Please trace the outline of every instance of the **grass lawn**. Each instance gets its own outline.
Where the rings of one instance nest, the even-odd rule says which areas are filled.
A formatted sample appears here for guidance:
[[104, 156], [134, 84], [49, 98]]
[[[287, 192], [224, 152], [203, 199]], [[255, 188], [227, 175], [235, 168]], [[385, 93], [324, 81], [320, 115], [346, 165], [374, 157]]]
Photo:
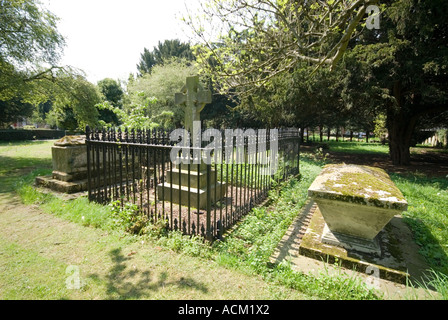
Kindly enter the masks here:
[[[35, 175], [51, 172], [51, 142], [32, 142], [0, 145], [0, 182], [4, 185], [0, 197], [0, 299], [208, 299], [308, 299], [312, 297], [285, 286], [269, 283], [257, 275], [252, 275], [236, 270], [228, 269], [209, 259], [192, 257], [160, 245], [148, 238], [127, 235], [113, 224], [109, 208], [90, 203], [85, 198], [69, 201], [64, 201], [56, 197], [37, 192], [31, 185]], [[13, 188], [19, 192], [21, 199], [14, 197]]]
[[327, 144], [332, 151], [348, 153], [365, 154], [386, 154], [389, 152], [388, 145], [384, 145], [377, 143], [353, 142], [338, 142], [331, 140], [323, 144]]
[[[128, 235], [116, 223], [110, 207], [90, 203], [84, 198], [68, 201], [38, 192], [31, 185], [36, 175], [51, 173], [51, 146], [53, 142], [39, 142], [0, 144], [0, 267], [0, 299], [236, 299], [379, 299], [381, 295], [368, 289], [356, 279], [344, 279], [328, 275], [315, 277], [295, 272], [287, 265], [272, 266], [269, 262], [270, 256], [285, 232], [306, 201], [308, 188], [325, 163], [312, 154], [303, 154], [301, 158], [301, 179], [292, 179], [271, 191], [268, 206], [254, 209], [223, 241], [216, 241], [212, 246], [204, 245], [201, 239], [185, 237], [175, 232], [160, 237]], [[424, 177], [407, 177], [395, 174], [392, 178], [405, 195], [410, 206], [406, 220], [416, 233], [417, 242], [422, 242], [428, 260], [443, 285], [448, 247], [446, 234], [447, 224], [446, 181], [426, 181]], [[69, 290], [67, 284], [73, 284], [78, 275], [81, 281], [81, 290]], [[21, 204], [16, 202], [13, 190], [19, 192]], [[433, 212], [432, 208], [439, 208], [435, 214], [423, 214], [426, 209]], [[427, 197], [440, 192], [440, 197]]]

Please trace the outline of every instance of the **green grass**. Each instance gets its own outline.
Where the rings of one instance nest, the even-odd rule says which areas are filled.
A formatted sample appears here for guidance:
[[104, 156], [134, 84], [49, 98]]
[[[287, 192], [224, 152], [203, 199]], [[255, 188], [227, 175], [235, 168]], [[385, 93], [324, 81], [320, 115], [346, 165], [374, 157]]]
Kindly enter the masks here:
[[314, 157], [303, 154], [301, 160], [301, 178], [289, 180], [270, 191], [268, 205], [253, 209], [238, 225], [231, 233], [225, 236], [224, 241], [216, 241], [211, 248], [206, 247], [197, 239], [191, 239], [182, 236], [178, 233], [172, 233], [158, 240], [159, 243], [179, 252], [186, 252], [203, 258], [212, 259], [220, 265], [250, 274], [258, 274], [271, 283], [285, 286], [322, 299], [377, 299], [382, 295], [369, 289], [357, 279], [340, 274], [336, 276], [323, 273], [319, 276], [312, 276], [299, 272], [294, 271], [289, 263], [283, 263], [276, 265], [270, 264], [270, 258], [286, 231], [307, 201], [307, 189], [315, 178], [320, 172], [324, 163], [317, 161]]
[[[125, 291], [126, 283], [118, 269], [128, 267], [126, 254], [114, 255], [112, 247], [127, 248], [143, 241], [149, 249], [141, 249], [148, 259], [155, 262], [160, 277], [165, 277], [162, 270], [170, 270], [179, 263], [166, 257], [166, 252], [175, 252], [187, 269], [194, 273], [194, 268], [208, 268], [211, 263], [221, 270], [228, 270], [231, 277], [239, 277], [242, 286], [252, 287], [254, 279], [261, 278], [271, 289], [267, 296], [281, 299], [299, 293], [309, 298], [313, 297], [327, 299], [381, 299], [381, 294], [369, 290], [360, 281], [341, 274], [336, 276], [323, 273], [319, 276], [311, 276], [295, 271], [286, 262], [275, 266], [268, 261], [286, 231], [307, 200], [307, 189], [326, 163], [319, 154], [302, 154], [300, 166], [301, 179], [292, 179], [279, 185], [270, 192], [268, 204], [264, 207], [256, 208], [243, 219], [223, 241], [216, 241], [212, 246], [205, 244], [200, 237], [185, 237], [176, 231], [160, 237], [142, 236], [129, 236], [114, 223], [110, 207], [89, 203], [85, 197], [67, 201], [37, 191], [32, 186], [35, 176], [51, 172], [51, 155], [49, 151], [52, 142], [36, 143], [0, 144], [0, 182], [6, 182], [0, 193], [10, 192], [15, 189], [27, 205], [38, 205], [39, 209], [65, 220], [69, 220], [83, 227], [92, 227], [109, 235], [105, 238], [97, 240], [87, 239], [84, 249], [89, 259], [95, 259], [89, 253], [99, 257], [95, 265], [103, 271], [93, 272], [85, 291], [74, 294], [66, 291], [60, 282], [66, 278], [65, 268], [68, 264], [55, 260], [44, 258], [32, 250], [23, 248], [0, 237], [0, 268], [3, 272], [0, 281], [9, 293], [2, 297], [17, 298], [25, 297], [33, 299], [62, 297], [99, 298], [139, 298], [148, 296], [129, 285], [131, 289]], [[428, 260], [433, 270], [433, 277], [427, 281], [438, 288], [442, 294], [447, 286], [447, 211], [447, 179], [430, 179], [419, 176], [392, 175], [393, 180], [409, 202], [409, 210], [404, 216], [416, 236], [417, 243], [422, 244], [422, 253]], [[366, 152], [379, 153], [386, 152], [383, 147], [344, 142], [339, 144], [342, 152], [362, 153]], [[183, 291], [175, 289], [168, 294], [155, 295], [160, 298], [175, 297]], [[46, 269], [58, 275], [54, 281], [45, 281]], [[13, 281], [20, 281], [21, 287], [34, 290], [15, 290], [12, 286]], [[208, 295], [197, 285], [203, 297], [214, 299], [212, 286]], [[235, 292], [235, 299], [248, 297]], [[37, 274], [32, 274], [35, 263]], [[191, 284], [199, 280], [188, 280]], [[107, 247], [109, 254], [104, 256]], [[111, 264], [110, 259], [117, 263]]]
[[402, 214], [413, 231], [416, 243], [421, 246], [420, 252], [426, 259], [434, 270], [440, 271], [448, 275], [448, 179], [444, 178], [428, 178], [424, 176], [416, 175], [404, 175], [392, 174], [391, 177], [394, 182], [402, 192], [408, 202], [408, 210]]
[[110, 208], [105, 206], [94, 203], [90, 203], [86, 197], [80, 197], [73, 200], [67, 201], [49, 193], [43, 193], [39, 191], [32, 186], [32, 183], [37, 175], [41, 175], [43, 172], [39, 170], [35, 170], [18, 181], [16, 185], [16, 191], [20, 196], [24, 204], [31, 205], [38, 204], [40, 209], [44, 212], [53, 214], [57, 216], [82, 225], [100, 228], [107, 230], [113, 229], [113, 224], [110, 215]]
[[28, 142], [22, 142], [6, 143], [4, 142], [0, 143], [0, 192], [9, 192], [14, 190], [14, 186], [20, 177], [34, 170], [38, 174], [47, 174], [51, 169], [51, 146], [55, 141], [30, 141]]
[[63, 299], [67, 297], [67, 292], [65, 288], [65, 264], [54, 259], [47, 259], [42, 257], [37, 251], [26, 249], [16, 244], [8, 242], [1, 238], [0, 239], [1, 256], [0, 263], [0, 268], [2, 276], [0, 276], [0, 298], [5, 299], [52, 299], [52, 297], [57, 296]]
[[389, 150], [387, 145], [383, 145], [379, 143], [352, 142], [338, 142], [329, 140], [329, 142], [323, 142], [328, 145], [331, 151], [333, 151], [354, 154], [388, 154]]

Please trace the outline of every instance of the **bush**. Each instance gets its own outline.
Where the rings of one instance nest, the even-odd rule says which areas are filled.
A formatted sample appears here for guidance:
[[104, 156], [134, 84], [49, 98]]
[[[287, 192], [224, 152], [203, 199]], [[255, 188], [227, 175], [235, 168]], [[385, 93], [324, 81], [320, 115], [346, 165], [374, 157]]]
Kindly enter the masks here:
[[20, 141], [31, 140], [54, 139], [59, 139], [65, 136], [65, 130], [57, 130], [35, 129], [28, 130], [20, 129], [12, 129], [10, 130], [0, 130], [0, 141]]

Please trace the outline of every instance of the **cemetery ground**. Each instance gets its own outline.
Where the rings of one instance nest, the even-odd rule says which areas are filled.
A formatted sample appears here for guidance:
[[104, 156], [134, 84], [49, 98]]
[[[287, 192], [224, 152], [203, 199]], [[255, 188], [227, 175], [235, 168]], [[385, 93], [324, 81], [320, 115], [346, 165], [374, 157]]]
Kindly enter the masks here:
[[[413, 285], [433, 288], [439, 295], [429, 295], [425, 298], [448, 298], [448, 160], [447, 150], [423, 148], [414, 148], [412, 165], [408, 167], [392, 167], [387, 158], [387, 146], [368, 143], [328, 142], [329, 150], [306, 145], [301, 148], [300, 179], [294, 178], [274, 188], [264, 206], [254, 209], [220, 241], [216, 241], [211, 245], [205, 244], [197, 237], [185, 237], [176, 232], [165, 233], [163, 228], [155, 226], [146, 235], [132, 235], [126, 232], [111, 206], [101, 206], [87, 201], [86, 196], [70, 200], [33, 188], [35, 176], [51, 173], [51, 146], [54, 141], [0, 143], [0, 299], [208, 299], [213, 300], [236, 299], [388, 299], [382, 292], [368, 288], [361, 279], [340, 273], [331, 274], [325, 270], [313, 275], [294, 271], [288, 263], [272, 264], [270, 258], [283, 236], [307, 201], [307, 190], [326, 162], [341, 162], [374, 165], [386, 169], [409, 203], [408, 211], [402, 216], [413, 232], [414, 239], [431, 270], [427, 282]], [[404, 298], [417, 298], [411, 287]]]

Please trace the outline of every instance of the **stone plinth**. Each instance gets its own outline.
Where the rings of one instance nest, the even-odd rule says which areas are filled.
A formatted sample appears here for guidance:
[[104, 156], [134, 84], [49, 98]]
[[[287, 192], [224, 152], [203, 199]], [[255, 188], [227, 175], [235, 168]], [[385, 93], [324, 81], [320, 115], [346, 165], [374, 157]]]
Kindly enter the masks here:
[[343, 247], [361, 251], [380, 254], [380, 248], [375, 238], [378, 234], [394, 216], [407, 209], [407, 203], [402, 194], [384, 170], [372, 167], [341, 164], [343, 165], [327, 165], [309, 188], [308, 194], [317, 204], [326, 222], [326, 226], [322, 238], [323, 242], [333, 245], [339, 245]]
[[[197, 207], [199, 201], [199, 209], [207, 209], [207, 167], [203, 162], [199, 166], [194, 164], [190, 165], [190, 170], [188, 170], [188, 165], [184, 165], [174, 168], [166, 173], [166, 179], [164, 183], [158, 185], [157, 189], [158, 199], [160, 200], [169, 201], [186, 206]], [[211, 203], [218, 201], [226, 195], [226, 184], [216, 180], [216, 175], [214, 170], [210, 170], [210, 175], [209, 179], [210, 185], [210, 197]]]
[[71, 137], [64, 137], [64, 138], [56, 142], [52, 148], [53, 177], [59, 180], [66, 181], [73, 181], [87, 178], [87, 151], [85, 143], [85, 138], [74, 138], [70, 140], [67, 139]]

